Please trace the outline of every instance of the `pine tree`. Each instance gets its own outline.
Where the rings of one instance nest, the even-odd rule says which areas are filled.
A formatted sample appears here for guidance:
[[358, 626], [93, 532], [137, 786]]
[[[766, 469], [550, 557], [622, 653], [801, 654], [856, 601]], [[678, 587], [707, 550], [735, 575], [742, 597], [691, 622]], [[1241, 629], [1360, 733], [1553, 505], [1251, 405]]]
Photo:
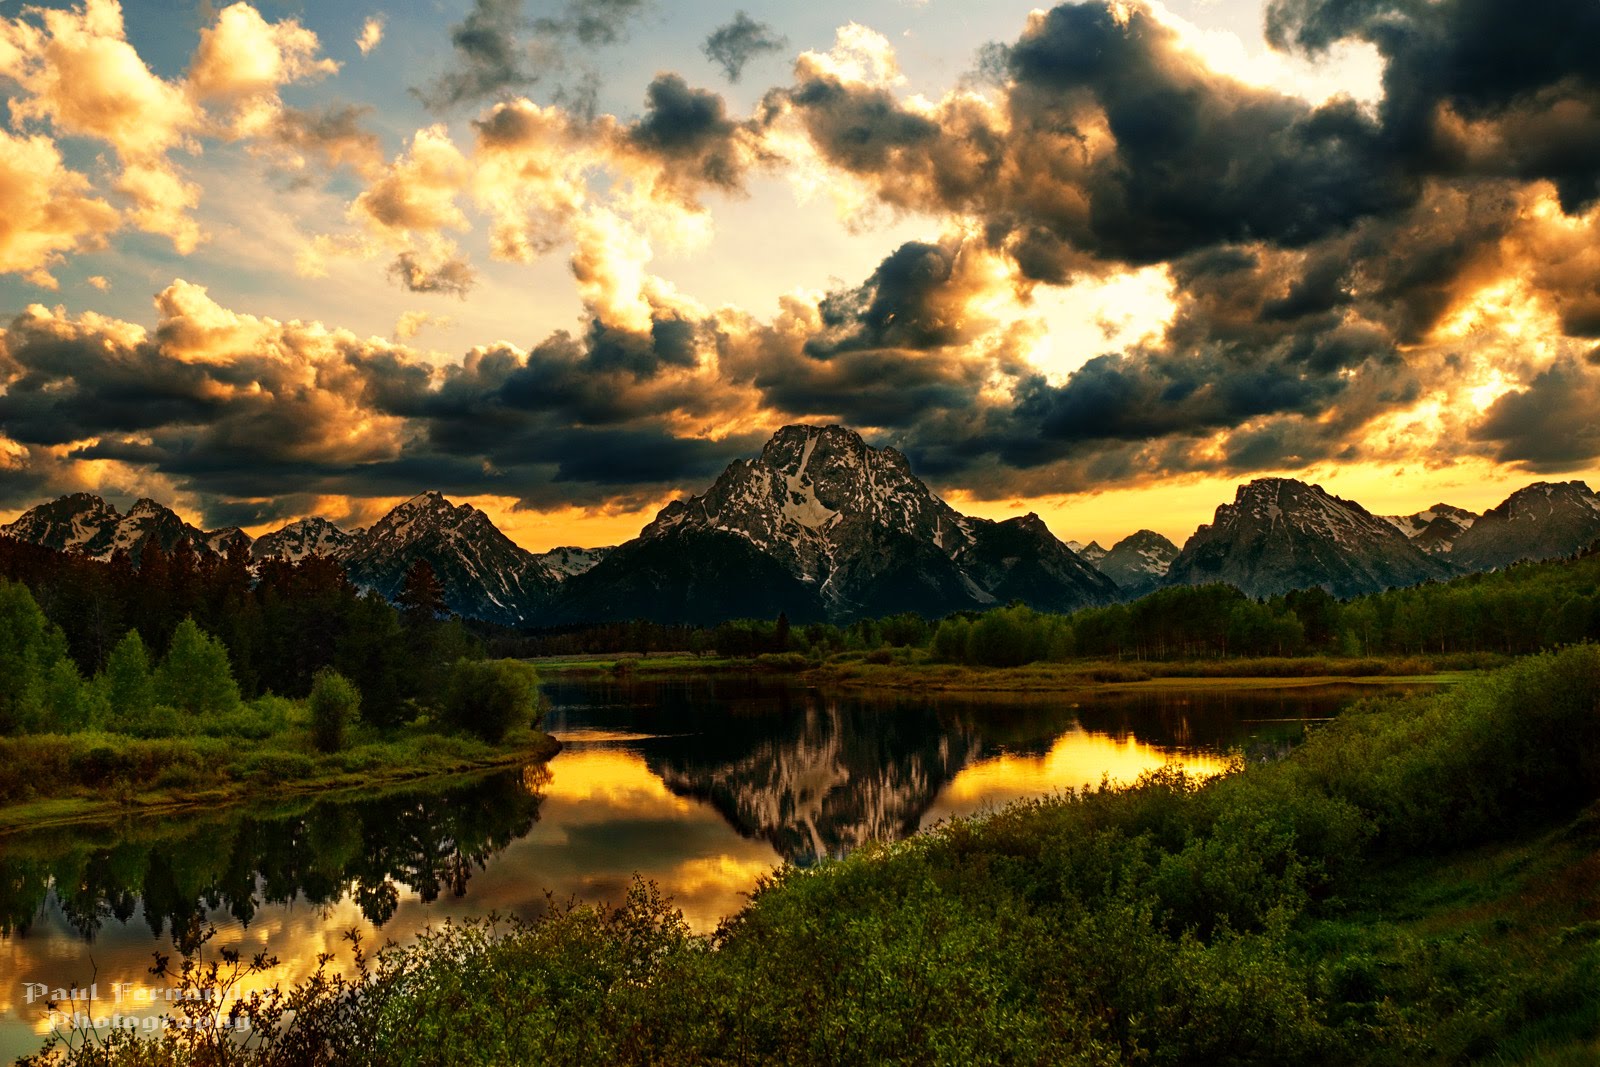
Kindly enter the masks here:
[[142, 715], [155, 703], [155, 682], [146, 646], [137, 631], [131, 629], [111, 651], [102, 680], [113, 717]]
[[67, 657], [67, 642], [61, 630], [47, 619], [32, 595], [24, 585], [0, 579], [0, 735], [47, 728], [45, 695], [46, 677], [57, 662]]
[[236, 710], [240, 702], [239, 690], [233, 678], [226, 650], [221, 642], [202, 631], [190, 616], [177, 626], [168, 650], [156, 674], [156, 691], [160, 701], [180, 710], [195, 714], [223, 713]]
[[443, 589], [431, 564], [426, 559], [417, 559], [407, 571], [397, 601], [402, 611], [407, 627], [411, 628], [435, 621], [447, 612]]

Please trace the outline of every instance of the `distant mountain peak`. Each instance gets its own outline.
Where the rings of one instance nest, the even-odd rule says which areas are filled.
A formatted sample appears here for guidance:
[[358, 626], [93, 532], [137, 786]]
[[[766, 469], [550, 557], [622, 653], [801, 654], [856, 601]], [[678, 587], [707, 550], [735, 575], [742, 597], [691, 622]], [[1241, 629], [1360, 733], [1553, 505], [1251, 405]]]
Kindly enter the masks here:
[[1097, 565], [1106, 555], [1108, 550], [1093, 540], [1087, 544], [1074, 540], [1066, 542], [1067, 547], [1092, 564]]
[[1434, 555], [1444, 555], [1450, 552], [1456, 540], [1478, 520], [1478, 515], [1465, 509], [1442, 503], [1435, 503], [1423, 511], [1407, 516], [1383, 516], [1384, 519], [1405, 535], [1420, 549]]
[[169, 552], [186, 539], [201, 555], [215, 553], [207, 534], [183, 521], [176, 513], [150, 498], [139, 498], [125, 516], [97, 495], [79, 492], [36, 506], [2, 529], [8, 535], [53, 549], [74, 551], [101, 560], [109, 559], [115, 552], [124, 551], [137, 561], [148, 544], [154, 543]]
[[1175, 584], [1231, 583], [1252, 596], [1266, 596], [1296, 588], [1319, 586], [1344, 597], [1448, 576], [1450, 569], [1412, 544], [1401, 531], [1354, 502], [1334, 496], [1321, 487], [1291, 478], [1262, 478], [1238, 487], [1233, 503], [1218, 506], [1213, 523], [1201, 526], [1172, 562], [1167, 578]]
[[431, 491], [417, 495], [394, 508], [339, 553], [353, 580], [391, 597], [397, 595], [407, 571], [421, 559], [434, 569], [451, 609], [463, 615], [511, 625], [529, 623], [545, 606], [558, 580], [534, 555], [514, 543], [482, 512], [469, 504], [453, 505], [441, 492]]
[[[768, 613], [774, 604], [792, 604], [791, 615], [851, 617], [909, 610], [933, 614], [1003, 602], [1015, 595], [1035, 596], [1056, 607], [1107, 601], [1115, 587], [1058, 542], [1035, 514], [1001, 523], [960, 515], [913, 474], [908, 458], [896, 449], [870, 446], [859, 434], [842, 426], [797, 424], [778, 429], [756, 457], [732, 462], [705, 493], [671, 503], [631, 542], [570, 583], [569, 608], [577, 617], [621, 610], [622, 603], [654, 599], [658, 617], [698, 618], [712, 610], [707, 600], [692, 603], [687, 592], [744, 570], [753, 584], [744, 613]], [[1046, 568], [1032, 575], [1034, 589], [1020, 588], [1022, 564]], [[662, 546], [677, 544], [678, 565]], [[648, 579], [626, 573], [630, 565]]]
[[1126, 598], [1133, 598], [1153, 590], [1165, 579], [1173, 562], [1180, 553], [1179, 548], [1163, 535], [1149, 530], [1140, 530], [1116, 542], [1108, 552], [1103, 550], [1095, 565], [1119, 586]]
[[256, 540], [251, 547], [253, 557], [263, 560], [271, 558], [295, 561], [314, 555], [339, 559], [354, 545], [359, 536], [360, 531], [346, 531], [322, 516], [309, 516], [294, 521]]
[[1450, 556], [1469, 569], [1483, 570], [1504, 567], [1521, 560], [1540, 560], [1565, 557], [1582, 550], [1600, 536], [1600, 499], [1584, 481], [1538, 482], [1513, 492], [1504, 502], [1487, 511], [1455, 541]]

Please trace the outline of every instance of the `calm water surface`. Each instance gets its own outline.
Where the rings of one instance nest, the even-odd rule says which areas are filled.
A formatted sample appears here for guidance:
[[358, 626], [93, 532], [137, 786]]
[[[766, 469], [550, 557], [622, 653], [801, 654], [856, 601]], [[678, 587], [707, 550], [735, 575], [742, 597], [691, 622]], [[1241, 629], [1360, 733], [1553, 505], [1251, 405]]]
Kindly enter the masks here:
[[551, 763], [433, 790], [412, 788], [353, 800], [299, 801], [0, 838], [0, 1059], [31, 1051], [50, 1024], [41, 1003], [28, 1003], [29, 984], [97, 986], [96, 1014], [154, 1015], [146, 998], [161, 991], [147, 973], [153, 951], [180, 946], [209, 924], [219, 928], [213, 945], [269, 950], [283, 961], [273, 978], [291, 980], [310, 972], [320, 951], [349, 959], [341, 934], [359, 928], [373, 941], [404, 940], [447, 917], [540, 913], [549, 900], [619, 901], [635, 873], [662, 883], [694, 927], [705, 931], [739, 908], [758, 877], [781, 863], [809, 864], [874, 841], [899, 839], [941, 819], [993, 809], [1012, 800], [1139, 774], [1171, 763], [1202, 773], [1216, 771], [1232, 751], [1270, 756], [1299, 739], [1307, 722], [1326, 718], [1369, 689], [1337, 688], [1020, 696], [882, 698], [726, 680], [673, 683], [558, 683], [545, 686], [552, 705], [545, 727], [566, 745]]

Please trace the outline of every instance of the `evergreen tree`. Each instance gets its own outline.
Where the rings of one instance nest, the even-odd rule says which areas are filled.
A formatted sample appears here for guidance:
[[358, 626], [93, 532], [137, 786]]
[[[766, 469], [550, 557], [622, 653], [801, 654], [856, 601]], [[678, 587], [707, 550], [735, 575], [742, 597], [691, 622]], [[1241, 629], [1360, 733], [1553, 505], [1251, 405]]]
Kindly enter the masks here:
[[195, 714], [230, 713], [240, 705], [240, 694], [233, 677], [226, 650], [221, 642], [202, 631], [190, 616], [177, 626], [168, 650], [156, 674], [156, 692], [160, 701], [180, 710]]
[[352, 680], [362, 694], [361, 713], [363, 720], [380, 728], [394, 728], [409, 719], [404, 680], [408, 668], [405, 636], [396, 611], [380, 594], [370, 592], [357, 600], [348, 625], [338, 641], [335, 653], [336, 668]]
[[104, 691], [113, 717], [143, 715], [155, 702], [155, 682], [146, 647], [137, 630], [129, 630], [111, 652], [102, 678]]
[[0, 579], [0, 735], [47, 728], [44, 690], [48, 673], [67, 653], [67, 642], [60, 628], [49, 621], [27, 588], [21, 584]]
[[45, 728], [60, 732], [70, 732], [88, 729], [103, 723], [105, 706], [97, 687], [86, 683], [74, 661], [68, 656], [62, 656], [48, 670], [43, 678], [42, 695]]
[[435, 621], [447, 613], [443, 589], [431, 564], [426, 559], [418, 559], [409, 568], [404, 578], [397, 600], [408, 628], [415, 628]]

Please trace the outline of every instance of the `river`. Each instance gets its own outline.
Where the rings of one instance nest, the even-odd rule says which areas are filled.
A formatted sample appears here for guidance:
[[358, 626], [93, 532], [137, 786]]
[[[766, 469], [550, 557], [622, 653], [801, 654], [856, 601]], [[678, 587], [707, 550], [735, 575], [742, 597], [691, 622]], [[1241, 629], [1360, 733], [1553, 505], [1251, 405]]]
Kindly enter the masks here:
[[154, 1019], [165, 989], [146, 972], [154, 952], [184, 945], [212, 925], [218, 932], [207, 948], [267, 949], [282, 961], [269, 978], [290, 981], [310, 972], [320, 951], [348, 961], [344, 932], [360, 929], [370, 944], [404, 939], [448, 917], [539, 914], [550, 900], [619, 901], [636, 874], [660, 882], [699, 931], [738, 910], [760, 875], [785, 862], [804, 866], [875, 841], [895, 841], [944, 818], [980, 813], [1019, 798], [1136, 776], [1172, 764], [1203, 775], [1220, 770], [1231, 755], [1271, 759], [1370, 688], [1203, 689], [1027, 695], [872, 696], [729, 679], [697, 679], [667, 683], [549, 682], [546, 727], [565, 747], [551, 763], [449, 784], [319, 800], [301, 799], [87, 827], [55, 828], [0, 839], [0, 1063], [34, 1050], [51, 1024], [40, 989], [94, 988], [94, 1015]]

